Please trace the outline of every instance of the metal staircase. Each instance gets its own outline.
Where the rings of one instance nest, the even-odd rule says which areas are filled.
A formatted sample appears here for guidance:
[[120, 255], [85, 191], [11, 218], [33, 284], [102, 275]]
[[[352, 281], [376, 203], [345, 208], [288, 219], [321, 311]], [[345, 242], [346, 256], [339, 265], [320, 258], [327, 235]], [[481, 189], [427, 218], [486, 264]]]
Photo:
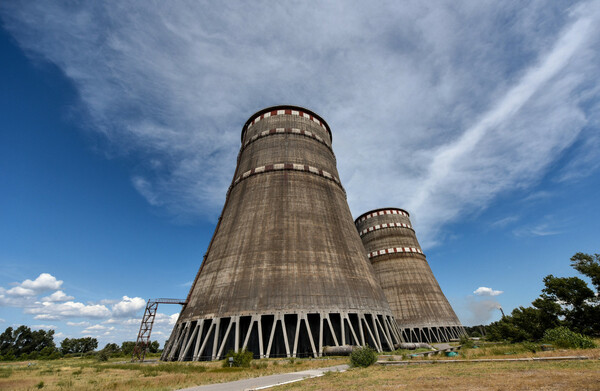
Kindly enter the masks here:
[[159, 298], [157, 299], [149, 299], [147, 303], [138, 334], [135, 346], [132, 355], [132, 361], [138, 361], [143, 362], [145, 357], [146, 352], [150, 343], [150, 337], [158, 306], [158, 304], [176, 304], [185, 305], [187, 300], [177, 299]]

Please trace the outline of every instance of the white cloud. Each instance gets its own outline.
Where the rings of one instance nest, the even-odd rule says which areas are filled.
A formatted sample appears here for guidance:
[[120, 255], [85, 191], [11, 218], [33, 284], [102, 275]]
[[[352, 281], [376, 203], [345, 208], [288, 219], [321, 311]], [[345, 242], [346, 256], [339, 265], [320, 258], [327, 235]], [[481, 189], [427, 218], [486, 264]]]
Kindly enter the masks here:
[[171, 326], [175, 325], [179, 316], [179, 312], [171, 315], [167, 315], [162, 313], [157, 313], [156, 316], [155, 320], [155, 324], [163, 325], [167, 325]]
[[27, 279], [20, 284], [21, 288], [29, 289], [37, 293], [40, 293], [46, 291], [59, 289], [63, 283], [63, 281], [57, 279], [49, 273], [41, 273], [34, 281]]
[[69, 326], [84, 327], [90, 326], [90, 323], [86, 321], [77, 322], [73, 322], [69, 321], [65, 323]]
[[[141, 322], [141, 315], [138, 319], [137, 317], [127, 319], [123, 318], [111, 318], [103, 322], [103, 323], [108, 324], [114, 324], [127, 325], [127, 326], [131, 325], [135, 325], [139, 326]], [[162, 314], [158, 313], [156, 315], [155, 324], [157, 323], [156, 320]]]
[[62, 319], [62, 316], [50, 314], [39, 314], [34, 316], [34, 319], [39, 320], [58, 320]]
[[510, 224], [514, 223], [519, 220], [519, 216], [508, 216], [506, 217], [498, 220], [490, 224], [490, 227], [495, 228], [503, 228], [509, 225]]
[[142, 309], [146, 307], [146, 302], [143, 298], [137, 297], [131, 298], [127, 296], [123, 296], [122, 300], [116, 304], [112, 308], [112, 315], [116, 317], [125, 317], [133, 315], [137, 312]]
[[59, 290], [50, 295], [42, 298], [41, 301], [56, 302], [58, 302], [71, 301], [75, 299], [73, 296], [69, 296], [64, 293], [63, 291]]
[[90, 326], [85, 329], [87, 330], [106, 330], [107, 328], [108, 327], [104, 326], [96, 324], [97, 325]]
[[546, 223], [540, 223], [538, 224], [520, 227], [512, 231], [515, 236], [524, 237], [547, 236], [551, 236], [561, 234], [562, 232], [557, 226]]
[[31, 328], [36, 329], [55, 329], [58, 327], [55, 325], [47, 325], [42, 324], [38, 325], [32, 325]]
[[581, 144], [585, 157], [574, 160], [556, 180], [577, 180], [599, 168], [593, 132], [581, 130], [598, 120], [599, 2], [502, 3], [441, 1], [431, 4], [415, 1], [379, 3], [377, 8], [365, 3], [325, 2], [317, 4], [295, 4], [291, 13], [289, 3], [156, 4], [147, 8], [123, 2], [65, 4], [42, 2], [4, 2], [0, 9], [4, 24], [28, 54], [55, 63], [76, 86], [89, 121], [108, 141], [107, 153], [130, 153], [141, 163], [131, 174], [133, 186], [153, 205], [167, 209], [180, 219], [218, 214], [234, 170], [241, 126], [252, 112], [269, 105], [290, 102], [313, 108], [331, 124], [339, 171], [354, 215], [386, 204], [407, 208], [424, 247], [440, 241], [440, 229], [447, 223], [487, 207], [498, 195], [533, 187], [567, 148]]
[[55, 316], [61, 318], [84, 317], [85, 318], [102, 318], [110, 316], [110, 311], [103, 305], [88, 305], [78, 302], [68, 301], [63, 303], [43, 302], [36, 303], [36, 306], [24, 309], [25, 313], [38, 315], [51, 316]]
[[492, 288], [486, 287], [479, 287], [473, 292], [475, 295], [482, 296], [497, 296], [503, 293], [504, 293], [504, 291], [498, 290], [493, 290]]
[[48, 273], [42, 273], [34, 280], [27, 279], [20, 283], [14, 283], [14, 287], [7, 290], [4, 288], [0, 287], [0, 306], [14, 306], [16, 307], [29, 305], [33, 297], [48, 290], [58, 289], [62, 285], [63, 281], [57, 280], [55, 277]]
[[24, 288], [21, 286], [17, 286], [15, 287], [10, 289], [6, 291], [6, 293], [12, 296], [33, 296], [37, 293], [34, 290], [30, 289]]
[[116, 327], [112, 326], [108, 327], [100, 324], [96, 324], [85, 328], [82, 332], [86, 332], [86, 333], [99, 331], [103, 331], [110, 332], [116, 329], [114, 328]]

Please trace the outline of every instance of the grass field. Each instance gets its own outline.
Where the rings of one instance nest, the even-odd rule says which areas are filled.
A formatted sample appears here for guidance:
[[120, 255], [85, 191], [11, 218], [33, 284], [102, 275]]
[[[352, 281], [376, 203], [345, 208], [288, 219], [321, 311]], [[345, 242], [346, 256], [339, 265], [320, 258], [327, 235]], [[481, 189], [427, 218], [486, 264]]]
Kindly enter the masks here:
[[303, 370], [346, 363], [348, 358], [337, 358], [324, 360], [274, 359], [254, 361], [252, 368], [221, 368], [221, 362], [185, 363], [174, 362], [170, 363], [157, 362], [140, 364], [123, 362], [123, 358], [101, 363], [93, 359], [70, 358], [50, 361], [42, 361], [22, 362], [0, 363], [0, 390], [120, 390], [172, 390], [197, 385], [233, 381], [241, 379]]
[[[587, 356], [591, 360], [575, 361], [500, 362], [468, 363], [444, 363], [398, 366], [372, 366], [368, 368], [355, 368], [343, 373], [328, 373], [324, 376], [278, 387], [277, 390], [362, 390], [486, 390], [600, 390], [600, 348], [581, 350], [559, 350], [533, 353], [520, 343], [512, 345], [495, 345], [473, 349], [461, 350], [457, 359], [545, 357], [568, 356]], [[453, 360], [448, 358], [434, 356], [433, 360]], [[427, 362], [433, 358], [426, 358]]]
[[[461, 350], [457, 359], [535, 357], [577, 355], [589, 356], [591, 360], [567, 362], [547, 362], [426, 364], [405, 366], [374, 366], [364, 369], [355, 368], [343, 373], [329, 373], [322, 377], [282, 386], [276, 390], [386, 390], [413, 389], [504, 390], [542, 389], [547, 390], [600, 390], [600, 348], [583, 350], [561, 350], [531, 353], [525, 345], [495, 345], [473, 349]], [[0, 362], [0, 390], [172, 390], [197, 385], [224, 382], [279, 373], [284, 373], [348, 363], [348, 358], [315, 359], [275, 359], [254, 361], [251, 368], [222, 368], [220, 362], [188, 363], [166, 363], [158, 362], [141, 364], [124, 362], [123, 358], [102, 362], [87, 358], [72, 358], [49, 361], [15, 362]], [[441, 357], [437, 360], [451, 359]]]

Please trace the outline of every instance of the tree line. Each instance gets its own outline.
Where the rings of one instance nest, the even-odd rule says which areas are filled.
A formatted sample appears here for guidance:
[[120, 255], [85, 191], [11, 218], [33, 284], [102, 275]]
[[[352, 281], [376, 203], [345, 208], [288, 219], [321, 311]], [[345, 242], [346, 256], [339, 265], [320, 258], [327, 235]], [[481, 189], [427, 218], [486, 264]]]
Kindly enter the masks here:
[[[62, 357], [100, 355], [104, 357], [131, 356], [136, 343], [132, 341], [124, 341], [120, 346], [115, 343], [109, 343], [102, 349], [97, 352], [98, 342], [96, 338], [89, 337], [79, 338], [66, 338], [60, 342], [60, 346], [57, 347], [54, 341], [54, 330], [37, 330], [33, 331], [28, 327], [23, 325], [16, 328], [8, 327], [0, 336], [0, 361], [26, 360], [41, 359], [57, 359]], [[158, 341], [153, 341], [148, 347], [149, 353], [158, 353], [160, 345]]]
[[[485, 327], [486, 339], [494, 341], [506, 340], [511, 342], [536, 341], [548, 339], [548, 333], [555, 332], [576, 334], [585, 337], [600, 337], [600, 254], [587, 254], [579, 252], [570, 259], [572, 267], [583, 276], [587, 277], [591, 283], [591, 287], [584, 279], [577, 277], [556, 277], [551, 274], [543, 278], [544, 286], [539, 297], [532, 302], [528, 307], [521, 306], [513, 310], [511, 314]], [[479, 331], [482, 327], [474, 327], [473, 332]]]

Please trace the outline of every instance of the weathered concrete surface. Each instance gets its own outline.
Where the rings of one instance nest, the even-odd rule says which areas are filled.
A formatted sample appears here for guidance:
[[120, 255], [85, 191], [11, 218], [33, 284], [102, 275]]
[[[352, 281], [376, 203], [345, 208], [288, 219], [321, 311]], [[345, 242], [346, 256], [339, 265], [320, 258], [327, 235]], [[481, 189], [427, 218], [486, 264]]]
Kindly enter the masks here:
[[280, 374], [248, 379], [225, 383], [206, 385], [182, 389], [178, 391], [228, 391], [251, 390], [258, 390], [270, 388], [275, 386], [321, 376], [327, 372], [334, 371], [342, 372], [348, 369], [349, 365], [339, 365], [337, 366], [314, 369], [304, 371]]
[[355, 227], [337, 169], [328, 125], [316, 114], [306, 109], [290, 106], [279, 106], [259, 111], [250, 118], [243, 130], [242, 143], [235, 172], [222, 213], [195, 281], [162, 356], [163, 360], [176, 361], [221, 359], [230, 350], [248, 349], [256, 357], [301, 357], [322, 355], [323, 346], [370, 345], [378, 350], [393, 350], [394, 344], [401, 342], [400, 334], [389, 305]]
[[374, 269], [406, 342], [440, 342], [459, 337], [463, 332], [462, 325], [442, 291], [422, 251], [411, 223], [408, 212], [398, 208], [384, 208], [367, 212], [356, 219], [355, 224]]

